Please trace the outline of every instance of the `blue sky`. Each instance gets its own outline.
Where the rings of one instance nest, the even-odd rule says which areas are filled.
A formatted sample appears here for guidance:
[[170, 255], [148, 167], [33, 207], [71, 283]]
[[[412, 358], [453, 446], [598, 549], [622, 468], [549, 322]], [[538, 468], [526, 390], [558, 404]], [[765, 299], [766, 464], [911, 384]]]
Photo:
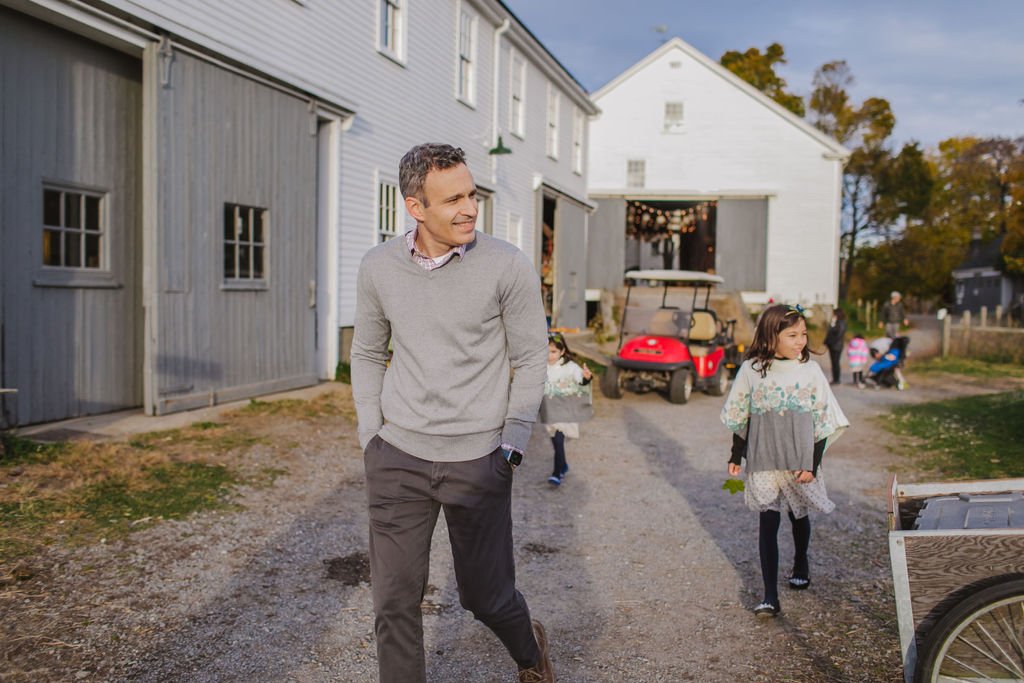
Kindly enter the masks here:
[[[594, 91], [658, 47], [664, 38], [678, 36], [717, 61], [725, 51], [782, 43], [788, 63], [777, 70], [787, 81], [789, 90], [807, 98], [815, 69], [827, 61], [846, 59], [856, 80], [851, 92], [856, 103], [874, 95], [889, 100], [898, 121], [894, 137], [900, 143], [914, 138], [929, 147], [950, 136], [969, 135], [1018, 137], [1024, 132], [1024, 0], [816, 0], [781, 0], [777, 2], [726, 0], [698, 2], [691, 0], [503, 0], [519, 18], [590, 92]], [[667, 26], [664, 35], [654, 31], [656, 26]]]

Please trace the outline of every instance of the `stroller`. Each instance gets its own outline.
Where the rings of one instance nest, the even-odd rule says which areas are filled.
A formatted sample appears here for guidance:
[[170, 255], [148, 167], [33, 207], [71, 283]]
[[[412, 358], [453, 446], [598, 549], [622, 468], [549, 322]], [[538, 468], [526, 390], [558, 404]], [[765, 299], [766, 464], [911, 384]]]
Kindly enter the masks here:
[[901, 389], [905, 386], [900, 369], [907, 354], [907, 348], [909, 344], [909, 338], [905, 336], [894, 337], [887, 351], [876, 358], [875, 362], [870, 366], [867, 379], [874, 382], [876, 387], [895, 388]]

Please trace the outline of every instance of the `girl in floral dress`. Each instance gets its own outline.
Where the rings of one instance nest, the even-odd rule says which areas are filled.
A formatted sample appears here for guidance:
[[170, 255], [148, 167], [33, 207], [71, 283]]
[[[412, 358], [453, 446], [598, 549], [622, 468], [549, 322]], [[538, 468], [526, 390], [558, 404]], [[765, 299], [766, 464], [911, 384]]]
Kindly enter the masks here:
[[539, 418], [545, 426], [554, 448], [554, 466], [552, 475], [546, 480], [553, 486], [560, 486], [569, 469], [565, 453], [565, 438], [579, 438], [579, 423], [591, 419], [593, 413], [590, 383], [593, 375], [585, 363], [577, 365], [562, 334], [551, 334], [549, 338], [547, 375]]
[[808, 552], [810, 536], [809, 510], [831, 513], [835, 506], [828, 498], [820, 466], [825, 449], [850, 425], [829, 388], [829, 383], [818, 364], [810, 362], [804, 311], [800, 306], [775, 305], [765, 309], [758, 322], [753, 341], [739, 370], [721, 414], [722, 421], [733, 433], [733, 447], [727, 470], [731, 476], [739, 475], [744, 457], [746, 461], [745, 503], [759, 514], [759, 551], [764, 587], [764, 600], [753, 609], [758, 616], [773, 617], [781, 612], [777, 583], [778, 567], [778, 532], [782, 513], [786, 512], [792, 524], [795, 552], [793, 567], [788, 583], [791, 589], [800, 590], [810, 587]]

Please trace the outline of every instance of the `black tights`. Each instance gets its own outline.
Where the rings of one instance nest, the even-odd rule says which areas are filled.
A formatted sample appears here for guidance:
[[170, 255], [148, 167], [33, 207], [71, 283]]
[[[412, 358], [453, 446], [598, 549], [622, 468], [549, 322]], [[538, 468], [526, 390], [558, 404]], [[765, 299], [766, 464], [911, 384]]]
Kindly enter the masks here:
[[554, 465], [553, 476], [560, 477], [565, 473], [567, 469], [566, 463], [565, 446], [564, 448], [565, 437], [564, 433], [560, 431], [556, 431], [555, 435], [551, 438], [554, 449]]
[[[781, 521], [781, 512], [771, 510], [760, 512], [759, 527], [759, 550], [761, 567], [765, 591], [763, 600], [778, 607], [778, 542], [777, 535]], [[809, 516], [797, 519], [790, 510], [788, 515], [791, 522], [795, 549], [793, 577], [809, 578], [808, 551], [811, 529]]]

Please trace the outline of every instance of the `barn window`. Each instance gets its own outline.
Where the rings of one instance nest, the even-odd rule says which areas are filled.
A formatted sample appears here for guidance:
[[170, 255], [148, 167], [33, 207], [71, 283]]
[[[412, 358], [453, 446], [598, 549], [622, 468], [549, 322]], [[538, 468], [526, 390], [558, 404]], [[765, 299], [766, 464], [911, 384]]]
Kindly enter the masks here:
[[626, 183], [627, 187], [636, 187], [641, 188], [645, 186], [645, 160], [627, 160], [627, 174]]
[[386, 182], [380, 182], [378, 186], [378, 202], [377, 221], [378, 243], [383, 243], [396, 236], [399, 232], [400, 224], [399, 199], [400, 195], [398, 185]]
[[510, 62], [510, 114], [509, 127], [511, 132], [521, 138], [525, 137], [525, 108], [526, 86], [526, 63], [519, 54], [513, 51]]
[[265, 279], [267, 270], [268, 209], [237, 204], [225, 203], [224, 208], [224, 279], [228, 281], [249, 281]]
[[43, 186], [43, 243], [42, 262], [44, 266], [67, 268], [105, 269], [105, 215], [106, 193], [50, 186]]
[[683, 126], [684, 107], [682, 102], [675, 101], [673, 102], [665, 102], [664, 111], [664, 132], [678, 132], [682, 130]]
[[585, 126], [584, 113], [579, 109], [575, 107], [573, 118], [572, 147], [572, 164], [573, 172], [577, 174], [582, 174], [583, 170], [584, 134]]
[[404, 27], [403, 4], [402, 0], [379, 0], [379, 20], [378, 49], [386, 55], [398, 60], [403, 59]]
[[547, 126], [546, 149], [547, 155], [553, 159], [557, 159], [558, 155], [559, 137], [560, 97], [559, 93], [555, 87], [549, 83], [547, 89]]
[[464, 102], [471, 105], [475, 104], [475, 73], [476, 69], [475, 62], [475, 18], [464, 10], [460, 14], [459, 28], [458, 73], [458, 98]]

